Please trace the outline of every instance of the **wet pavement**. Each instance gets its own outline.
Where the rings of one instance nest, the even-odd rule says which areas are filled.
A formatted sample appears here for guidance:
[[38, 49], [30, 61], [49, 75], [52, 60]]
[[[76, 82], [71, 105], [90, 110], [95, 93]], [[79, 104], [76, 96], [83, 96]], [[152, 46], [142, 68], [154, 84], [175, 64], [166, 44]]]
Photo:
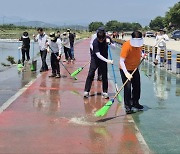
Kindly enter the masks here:
[[[142, 88], [141, 93], [141, 97], [140, 101], [144, 106], [145, 108], [143, 112], [138, 112], [132, 115], [134, 121], [141, 133], [143, 137], [150, 149], [153, 153], [174, 154], [180, 153], [179, 143], [180, 139], [180, 133], [179, 129], [180, 125], [179, 117], [180, 113], [178, 109], [180, 108], [180, 76], [171, 71], [167, 71], [164, 67], [154, 66], [151, 61], [147, 60], [142, 63], [140, 68], [141, 78], [141, 86]], [[117, 67], [118, 64], [119, 56], [119, 49], [113, 50], [114, 52], [113, 58]], [[121, 79], [118, 75], [118, 85], [122, 85]], [[119, 74], [118, 68], [116, 68], [116, 74]], [[112, 77], [111, 72], [111, 68], [109, 66], [111, 78]], [[173, 60], [173, 68], [175, 64]]]
[[[0, 118], [0, 153], [70, 153], [138, 153], [149, 153], [149, 150], [135, 124], [131, 116], [125, 114], [121, 104], [119, 105], [116, 101], [112, 106], [107, 116], [100, 118], [93, 117], [94, 112], [105, 104], [107, 100], [102, 98], [101, 94], [101, 83], [95, 80], [92, 87], [90, 99], [83, 99], [83, 93], [86, 76], [88, 71], [88, 67], [85, 67], [81, 73], [77, 76], [78, 80], [73, 80], [61, 65], [61, 75], [68, 76], [58, 79], [48, 77], [51, 73], [50, 71], [43, 73], [23, 88], [23, 92], [17, 92], [19, 93], [18, 97], [7, 101], [12, 103], [6, 110], [1, 113]], [[76, 61], [75, 64], [65, 64], [69, 71], [72, 72], [89, 61], [89, 40], [84, 40], [75, 46]], [[109, 92], [110, 96], [114, 96], [114, 93], [112, 81], [109, 81]], [[13, 84], [12, 87], [17, 90], [24, 85], [15, 81], [17, 85]], [[11, 81], [9, 85], [7, 80], [5, 85], [11, 87]], [[23, 73], [29, 73], [27, 71]], [[1, 97], [5, 97], [3, 94]]]
[[[180, 133], [179, 129], [180, 125], [178, 108], [180, 107], [179, 101], [180, 93], [180, 78], [174, 74], [158, 67], [154, 67], [150, 62], [144, 61], [140, 68], [142, 88], [141, 101], [145, 108], [143, 112], [137, 112], [131, 115], [126, 115], [122, 103], [115, 102], [106, 116], [101, 118], [97, 118], [93, 116], [94, 112], [103, 106], [108, 101], [101, 97], [101, 82], [94, 80], [91, 92], [91, 97], [87, 99], [83, 99], [83, 94], [84, 86], [88, 70], [88, 66], [85, 67], [81, 73], [77, 75], [78, 80], [72, 79], [61, 64], [61, 75], [68, 76], [58, 79], [48, 77], [51, 73], [51, 71], [39, 74], [39, 70], [35, 73], [28, 71], [17, 73], [16, 66], [4, 72], [0, 72], [0, 98], [1, 105], [8, 102], [12, 103], [7, 109], [0, 114], [0, 153], [75, 153], [121, 153], [125, 154], [138, 153], [180, 153], [179, 145]], [[75, 64], [65, 64], [69, 71], [72, 72], [89, 61], [89, 39], [76, 43], [75, 50], [76, 59]], [[119, 55], [119, 48], [111, 49], [113, 55], [115, 70], [119, 88], [122, 84], [118, 67]], [[111, 66], [109, 66], [109, 93], [111, 97], [115, 94]], [[16, 94], [16, 98], [8, 99], [13, 96]], [[121, 95], [124, 95], [122, 90]]]

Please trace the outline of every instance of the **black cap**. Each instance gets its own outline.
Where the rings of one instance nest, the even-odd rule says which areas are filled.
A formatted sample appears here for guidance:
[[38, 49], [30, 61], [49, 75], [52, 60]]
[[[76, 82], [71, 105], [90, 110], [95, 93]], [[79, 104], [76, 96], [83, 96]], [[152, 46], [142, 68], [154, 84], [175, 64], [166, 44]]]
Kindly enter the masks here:
[[142, 33], [139, 31], [135, 31], [131, 34], [132, 38], [142, 38]]
[[97, 31], [97, 37], [99, 40], [103, 40], [104, 39], [106, 35], [105, 28], [103, 27], [99, 27]]
[[28, 32], [24, 31], [26, 32], [23, 32], [23, 36], [27, 37], [28, 36]]

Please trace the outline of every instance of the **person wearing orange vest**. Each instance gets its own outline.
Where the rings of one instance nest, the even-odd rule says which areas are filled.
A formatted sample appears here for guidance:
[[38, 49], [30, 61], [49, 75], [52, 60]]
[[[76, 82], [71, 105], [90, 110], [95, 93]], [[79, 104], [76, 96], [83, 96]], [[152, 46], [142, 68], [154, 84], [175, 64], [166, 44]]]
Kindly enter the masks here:
[[123, 84], [127, 79], [129, 80], [125, 86], [124, 87], [124, 97], [125, 109], [127, 114], [131, 114], [133, 112], [132, 107], [137, 108], [135, 109], [142, 110], [143, 108], [143, 106], [139, 104], [140, 95], [141, 87], [139, 70], [137, 69], [133, 75], [131, 75], [134, 69], [138, 67], [140, 63], [141, 58], [143, 41], [142, 34], [140, 31], [135, 31], [131, 34], [132, 38], [124, 43], [121, 50], [120, 55], [120, 72]]

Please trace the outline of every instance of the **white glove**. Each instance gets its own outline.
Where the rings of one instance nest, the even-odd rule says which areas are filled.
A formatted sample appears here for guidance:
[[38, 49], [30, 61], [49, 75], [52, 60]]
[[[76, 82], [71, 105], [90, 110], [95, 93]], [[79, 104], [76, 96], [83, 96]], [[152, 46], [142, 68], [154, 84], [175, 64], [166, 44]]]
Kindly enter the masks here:
[[108, 65], [109, 64], [113, 64], [113, 60], [107, 60]]
[[21, 47], [18, 47], [18, 50], [22, 49], [22, 45]]
[[109, 45], [111, 43], [109, 38], [106, 38], [106, 41]]
[[148, 57], [148, 56], [145, 52], [142, 57], [142, 58], [147, 59]]
[[128, 71], [127, 73], [125, 73], [126, 78], [130, 81], [133, 77]]
[[35, 37], [34, 33], [33, 36], [34, 37]]

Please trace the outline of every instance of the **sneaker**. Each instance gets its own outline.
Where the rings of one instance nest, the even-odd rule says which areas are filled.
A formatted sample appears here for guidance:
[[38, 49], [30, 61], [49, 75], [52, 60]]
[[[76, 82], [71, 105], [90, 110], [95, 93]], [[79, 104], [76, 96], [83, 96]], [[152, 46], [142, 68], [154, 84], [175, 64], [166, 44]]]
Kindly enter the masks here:
[[88, 98], [89, 96], [89, 92], [85, 91], [84, 94], [84, 98]]
[[61, 78], [61, 76], [62, 75], [58, 74], [54, 77], [59, 78]]
[[139, 110], [143, 110], [145, 108], [143, 106], [138, 103], [138, 104], [132, 106], [135, 108]]
[[102, 94], [103, 98], [108, 99], [109, 99], [109, 97], [108, 93], [104, 92]]
[[125, 107], [126, 114], [132, 114], [133, 112], [134, 111], [130, 108], [132, 107], [126, 106]]
[[158, 65], [158, 60], [155, 60], [153, 63], [156, 65]]
[[52, 74], [48, 77], [52, 78], [50, 77], [56, 77], [56, 75], [55, 74]]

